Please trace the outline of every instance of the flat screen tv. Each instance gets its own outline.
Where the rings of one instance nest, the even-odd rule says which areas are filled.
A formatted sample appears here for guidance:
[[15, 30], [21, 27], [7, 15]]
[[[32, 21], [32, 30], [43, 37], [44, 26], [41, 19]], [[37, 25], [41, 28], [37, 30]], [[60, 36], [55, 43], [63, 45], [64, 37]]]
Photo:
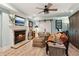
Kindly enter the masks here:
[[19, 16], [15, 16], [15, 25], [22, 26], [26, 25], [25, 24], [25, 18]]

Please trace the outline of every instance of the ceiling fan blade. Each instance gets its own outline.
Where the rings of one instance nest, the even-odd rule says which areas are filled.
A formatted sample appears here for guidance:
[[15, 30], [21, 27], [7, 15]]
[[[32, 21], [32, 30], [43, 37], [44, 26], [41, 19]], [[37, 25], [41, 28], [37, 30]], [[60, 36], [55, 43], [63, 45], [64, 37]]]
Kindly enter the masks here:
[[47, 8], [50, 8], [53, 4], [52, 3], [48, 3]]
[[43, 9], [43, 8], [36, 7], [36, 9], [44, 10]]
[[38, 14], [42, 13], [43, 12], [45, 11], [40, 11]]
[[49, 11], [57, 11], [57, 9], [49, 9]]

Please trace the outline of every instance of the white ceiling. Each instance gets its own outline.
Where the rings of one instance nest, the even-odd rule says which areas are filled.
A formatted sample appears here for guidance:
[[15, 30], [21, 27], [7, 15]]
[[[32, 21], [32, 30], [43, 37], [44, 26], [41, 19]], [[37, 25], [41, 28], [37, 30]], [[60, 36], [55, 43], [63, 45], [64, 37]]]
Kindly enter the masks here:
[[74, 8], [75, 9], [79, 7], [79, 4], [73, 3], [51, 3], [54, 5], [49, 8], [57, 8], [59, 10], [57, 11], [52, 11], [48, 14], [42, 14], [44, 13], [40, 14], [37, 14], [41, 11], [43, 10], [39, 10], [35, 8], [37, 7], [44, 8], [44, 6], [48, 4], [44, 3], [9, 3], [9, 5], [10, 5], [24, 14], [32, 16], [37, 16], [38, 15], [40, 17], [48, 17], [52, 16], [50, 17], [63, 16], [68, 16], [72, 14]]

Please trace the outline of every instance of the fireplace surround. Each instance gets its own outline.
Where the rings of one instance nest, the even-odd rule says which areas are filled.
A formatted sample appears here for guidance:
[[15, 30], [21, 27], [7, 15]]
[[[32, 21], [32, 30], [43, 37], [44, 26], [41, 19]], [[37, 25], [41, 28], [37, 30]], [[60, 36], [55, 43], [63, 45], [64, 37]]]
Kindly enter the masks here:
[[14, 44], [16, 44], [25, 40], [26, 34], [26, 30], [15, 30], [14, 33]]

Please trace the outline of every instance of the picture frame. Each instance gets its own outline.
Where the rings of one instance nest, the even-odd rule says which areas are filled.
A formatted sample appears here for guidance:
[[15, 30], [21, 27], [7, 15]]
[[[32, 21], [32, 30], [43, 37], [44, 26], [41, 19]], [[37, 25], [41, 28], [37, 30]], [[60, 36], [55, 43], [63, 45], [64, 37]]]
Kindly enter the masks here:
[[55, 24], [56, 29], [62, 29], [62, 20], [57, 20], [56, 19]]
[[33, 22], [31, 21], [29, 21], [29, 27], [33, 27]]

